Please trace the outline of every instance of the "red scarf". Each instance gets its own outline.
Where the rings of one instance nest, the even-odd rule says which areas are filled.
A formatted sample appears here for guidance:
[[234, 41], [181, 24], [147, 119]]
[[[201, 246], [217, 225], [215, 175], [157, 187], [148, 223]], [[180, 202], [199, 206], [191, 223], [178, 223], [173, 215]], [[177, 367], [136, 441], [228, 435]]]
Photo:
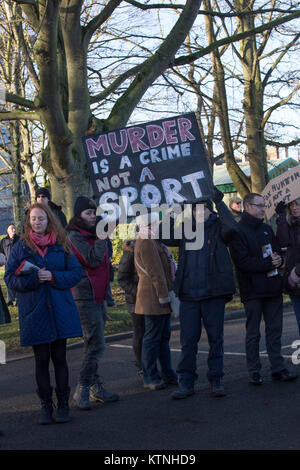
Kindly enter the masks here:
[[40, 235], [34, 231], [30, 230], [29, 237], [31, 242], [34, 246], [43, 259], [46, 254], [49, 246], [54, 245], [56, 241], [56, 234], [53, 232], [48, 233], [44, 235]]

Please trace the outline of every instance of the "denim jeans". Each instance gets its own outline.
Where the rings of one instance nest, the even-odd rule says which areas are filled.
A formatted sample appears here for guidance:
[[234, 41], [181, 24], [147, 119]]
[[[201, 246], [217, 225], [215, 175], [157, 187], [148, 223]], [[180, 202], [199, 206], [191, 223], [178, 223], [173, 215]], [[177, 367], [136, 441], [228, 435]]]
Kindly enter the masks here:
[[142, 352], [142, 357], [143, 379], [144, 383], [147, 384], [155, 383], [160, 381], [157, 371], [157, 360], [159, 361], [161, 369], [161, 374], [162, 380], [170, 380], [178, 377], [172, 367], [171, 360], [171, 355], [169, 343], [171, 333], [170, 324], [170, 314], [166, 314], [164, 315], [145, 315], [145, 331], [143, 339]]
[[190, 389], [194, 388], [194, 383], [198, 376], [196, 372], [197, 366], [197, 361], [198, 343], [200, 339], [202, 330], [202, 321], [207, 334], [209, 345], [209, 351], [207, 363], [208, 367], [207, 378], [211, 382], [220, 380], [224, 376], [223, 367], [223, 340], [225, 304], [225, 299], [221, 298], [213, 298], [199, 301], [189, 301], [181, 300], [180, 309], [180, 328], [181, 356], [176, 370], [178, 375], [180, 387]]
[[105, 348], [105, 343], [104, 330], [106, 319], [106, 307], [105, 302], [96, 305], [93, 301], [76, 301], [76, 303], [80, 317], [84, 340], [84, 358], [81, 367], [79, 377], [79, 382], [81, 385], [90, 386], [99, 381], [99, 377], [97, 373], [98, 369], [98, 363], [104, 352]]
[[300, 335], [300, 296], [290, 295], [290, 297], [293, 307], [297, 322], [299, 335]]
[[284, 359], [281, 354], [281, 338], [282, 332], [283, 306], [282, 296], [253, 299], [244, 302], [246, 318], [246, 351], [247, 367], [249, 373], [258, 372], [262, 369], [259, 355], [260, 329], [261, 318], [263, 314], [265, 325], [266, 347], [269, 360], [271, 364], [271, 369], [272, 373], [281, 372], [285, 367]]

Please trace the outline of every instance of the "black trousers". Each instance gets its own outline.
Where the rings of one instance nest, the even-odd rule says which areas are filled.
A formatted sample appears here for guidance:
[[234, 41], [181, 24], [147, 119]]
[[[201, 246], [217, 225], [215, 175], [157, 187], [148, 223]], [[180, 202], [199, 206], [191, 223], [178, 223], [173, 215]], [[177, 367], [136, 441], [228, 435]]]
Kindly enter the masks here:
[[62, 339], [49, 343], [33, 346], [33, 348], [35, 359], [35, 375], [39, 393], [42, 397], [47, 396], [51, 393], [51, 381], [49, 368], [51, 359], [53, 363], [56, 383], [56, 387], [59, 392], [64, 392], [68, 389], [69, 379], [69, 374], [66, 356], [66, 339]]
[[258, 372], [261, 370], [261, 363], [259, 355], [259, 345], [261, 336], [260, 332], [260, 328], [262, 317], [264, 318], [265, 326], [265, 331], [266, 347], [271, 367], [272, 374], [281, 371], [285, 368], [284, 359], [281, 354], [281, 344], [283, 313], [283, 302], [281, 294], [280, 296], [260, 298], [246, 301], [244, 303], [246, 318], [246, 352], [247, 366], [249, 373]]
[[136, 364], [137, 369], [140, 370], [142, 367], [142, 361], [141, 357], [142, 353], [142, 349], [143, 339], [145, 331], [145, 320], [144, 315], [139, 314], [131, 313], [133, 332], [132, 344], [134, 353], [135, 354]]

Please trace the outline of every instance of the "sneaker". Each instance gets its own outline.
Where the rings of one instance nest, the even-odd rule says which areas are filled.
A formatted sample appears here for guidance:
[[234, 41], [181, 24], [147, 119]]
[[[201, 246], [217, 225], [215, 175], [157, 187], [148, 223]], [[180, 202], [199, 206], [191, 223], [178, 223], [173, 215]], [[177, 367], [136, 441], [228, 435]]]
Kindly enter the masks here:
[[259, 372], [255, 372], [249, 375], [249, 382], [255, 385], [262, 385], [263, 381]]
[[189, 389], [181, 387], [178, 388], [178, 389], [171, 394], [172, 399], [178, 400], [187, 398], [195, 393], [194, 388]]
[[119, 395], [108, 391], [103, 387], [102, 383], [96, 383], [90, 387], [90, 396], [93, 400], [98, 401], [102, 403], [114, 402], [119, 400]]
[[160, 390], [166, 388], [166, 386], [164, 382], [162, 381], [158, 381], [160, 382], [155, 382], [147, 384], [148, 383], [144, 383], [144, 388], [149, 388], [151, 390]]
[[282, 371], [274, 373], [272, 373], [272, 379], [275, 380], [279, 381], [288, 382], [295, 380], [298, 376], [289, 372], [288, 369], [283, 369]]
[[217, 397], [222, 397], [226, 396], [226, 393], [223, 385], [221, 381], [214, 381], [216, 382], [211, 382], [211, 392], [212, 396]]
[[91, 407], [91, 403], [89, 399], [90, 393], [90, 388], [91, 387], [78, 384], [74, 393], [73, 398], [75, 405], [79, 408], [83, 410], [90, 410], [92, 406]]

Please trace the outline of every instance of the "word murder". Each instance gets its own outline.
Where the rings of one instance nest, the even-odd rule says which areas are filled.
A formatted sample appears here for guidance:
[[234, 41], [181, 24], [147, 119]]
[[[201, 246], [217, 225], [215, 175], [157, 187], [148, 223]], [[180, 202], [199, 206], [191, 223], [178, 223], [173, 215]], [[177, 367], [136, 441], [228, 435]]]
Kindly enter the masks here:
[[86, 139], [86, 143], [88, 154], [90, 158], [96, 158], [98, 153], [107, 156], [114, 154], [121, 155], [131, 150], [132, 153], [142, 152], [162, 145], [171, 145], [191, 141], [195, 141], [196, 137], [191, 133], [192, 123], [188, 118], [181, 117], [181, 118], [164, 121], [161, 125], [155, 124], [146, 125], [145, 128], [137, 126], [123, 129], [117, 132], [114, 131], [107, 134], [100, 134], [96, 140], [90, 137]]

